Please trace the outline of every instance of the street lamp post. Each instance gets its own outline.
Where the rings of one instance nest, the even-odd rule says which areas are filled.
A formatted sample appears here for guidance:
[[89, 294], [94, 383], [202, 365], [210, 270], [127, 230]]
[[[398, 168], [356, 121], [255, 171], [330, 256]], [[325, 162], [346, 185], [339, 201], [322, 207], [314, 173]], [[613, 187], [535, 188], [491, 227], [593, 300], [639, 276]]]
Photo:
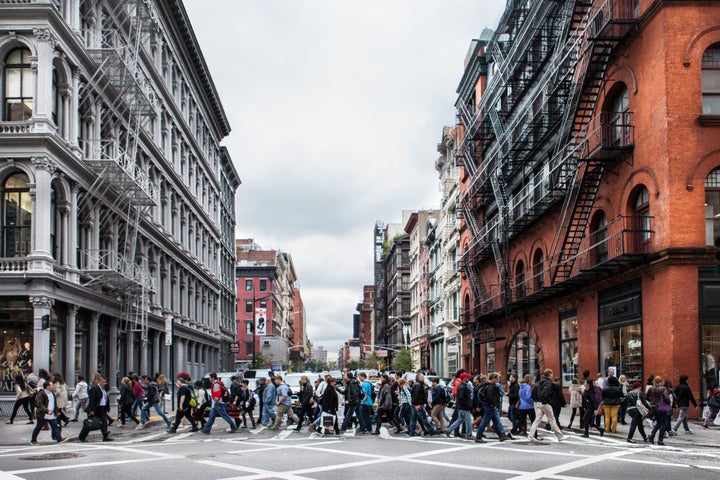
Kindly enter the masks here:
[[404, 320], [400, 317], [394, 316], [388, 316], [388, 319], [394, 320], [396, 322], [400, 322], [401, 326], [402, 343], [405, 349], [408, 347], [407, 336], [406, 338], [405, 328], [405, 324]]

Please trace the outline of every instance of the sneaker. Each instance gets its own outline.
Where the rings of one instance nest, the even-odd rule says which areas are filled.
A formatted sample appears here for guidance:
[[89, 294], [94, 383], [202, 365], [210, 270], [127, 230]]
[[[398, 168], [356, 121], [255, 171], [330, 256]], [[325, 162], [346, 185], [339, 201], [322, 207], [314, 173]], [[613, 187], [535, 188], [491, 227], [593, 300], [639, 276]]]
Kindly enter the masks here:
[[109, 442], [114, 441], [114, 438], [107, 437], [102, 439], [103, 442]]
[[9, 420], [5, 422], [7, 423], [5, 424], [13, 424], [13, 420]]
[[142, 430], [144, 428], [145, 424], [146, 423], [139, 423], [136, 427], [135, 429], [138, 430]]
[[204, 429], [200, 429], [200, 432], [204, 434], [209, 435], [210, 433], [210, 431], [203, 428]]
[[31, 440], [30, 445], [34, 446], [38, 446], [40, 444], [36, 441], [32, 441]]
[[693, 431], [688, 429], [688, 430], [685, 431], [686, 434], [691, 434], [695, 433]]
[[633, 444], [637, 442], [633, 440], [634, 439], [628, 438], [627, 441], [629, 443], [633, 443]]
[[231, 428], [229, 431], [229, 433], [233, 433], [237, 432], [238, 428], [236, 426], [235, 428]]
[[273, 426], [269, 428], [272, 431], [277, 431], [279, 427], [275, 425], [273, 425]]
[[28, 424], [33, 424], [36, 422], [33, 420], [29, 420], [25, 423]]
[[64, 437], [62, 438], [56, 442], [59, 444], [66, 443], [69, 439], [68, 437]]
[[567, 435], [563, 435], [557, 438], [559, 442], [565, 441], [571, 438], [571, 437]]
[[449, 431], [447, 430], [443, 430], [443, 432], [446, 436], [446, 437], [450, 438], [450, 436], [451, 436]]

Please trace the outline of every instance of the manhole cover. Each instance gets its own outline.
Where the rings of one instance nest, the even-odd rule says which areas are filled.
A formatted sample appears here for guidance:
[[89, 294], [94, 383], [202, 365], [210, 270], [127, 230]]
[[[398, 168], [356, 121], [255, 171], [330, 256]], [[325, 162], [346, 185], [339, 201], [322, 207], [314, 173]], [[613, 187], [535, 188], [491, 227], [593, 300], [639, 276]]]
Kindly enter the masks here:
[[52, 453], [40, 455], [24, 457], [20, 457], [21, 460], [58, 460], [74, 458], [84, 456], [83, 454], [70, 452], [59, 452], [57, 453]]

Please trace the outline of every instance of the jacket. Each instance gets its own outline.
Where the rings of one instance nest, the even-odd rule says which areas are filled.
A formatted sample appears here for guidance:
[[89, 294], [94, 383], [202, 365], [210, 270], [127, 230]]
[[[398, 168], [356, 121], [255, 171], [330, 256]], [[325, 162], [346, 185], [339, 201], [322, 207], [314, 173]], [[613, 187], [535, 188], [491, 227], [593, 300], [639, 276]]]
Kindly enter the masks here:
[[[35, 399], [36, 417], [41, 418], [45, 416], [48, 409], [49, 399], [47, 391], [44, 389], [40, 389], [37, 394]], [[60, 411], [59, 407], [57, 403], [57, 398], [55, 395], [55, 408], [53, 413], [57, 416]]]
[[131, 407], [134, 401], [134, 396], [131, 387], [127, 384], [123, 384], [120, 388], [120, 392], [119, 401], [121, 405], [124, 405], [129, 408]]
[[461, 383], [458, 387], [456, 393], [456, 397], [455, 408], [459, 410], [463, 410], [470, 411], [472, 408], [472, 392], [470, 387], [466, 384]]
[[669, 404], [671, 404], [671, 401], [666, 390], [664, 386], [652, 386], [648, 391], [646, 395], [649, 401], [652, 406], [656, 406], [660, 403], [660, 399], [663, 398]]
[[649, 411], [651, 407], [646, 400], [645, 395], [641, 391], [635, 390], [631, 390], [625, 398], [626, 407], [628, 411], [632, 409], [637, 409], [637, 401], [639, 398], [641, 402]]
[[262, 395], [262, 402], [267, 405], [271, 405], [275, 403], [276, 399], [276, 388], [274, 384], [270, 383], [271, 384], [266, 384], [263, 390]]
[[323, 412], [332, 414], [336, 414], [338, 407], [338, 394], [336, 390], [328, 387], [325, 391], [320, 401]]
[[301, 405], [309, 405], [314, 396], [313, 388], [310, 384], [310, 382], [308, 382], [302, 386], [300, 390], [298, 395], [298, 399]]
[[391, 410], [393, 404], [392, 400], [391, 387], [387, 382], [383, 382], [380, 388], [377, 398], [378, 405], [378, 409]]
[[522, 410], [528, 410], [534, 408], [534, 401], [532, 398], [532, 386], [527, 383], [521, 383], [519, 390], [519, 399], [520, 403], [518, 408]]
[[582, 397], [584, 390], [584, 386], [577, 384], [571, 384], [569, 388], [570, 400], [570, 408], [578, 408], [582, 407]]
[[499, 408], [501, 404], [500, 403], [500, 396], [499, 389], [494, 383], [486, 382], [488, 383], [481, 384], [481, 388], [485, 390], [484, 404], [489, 406], [492, 408]]
[[621, 386], [616, 386], [606, 385], [603, 389], [601, 399], [602, 405], [619, 405], [623, 403], [623, 394]]
[[96, 384], [93, 384], [89, 389], [89, 402], [86, 411], [89, 414], [96, 415], [100, 415], [109, 412], [109, 397], [106, 405], [102, 406], [100, 404], [104, 396], [104, 392], [103, 388]]
[[426, 405], [427, 401], [427, 395], [424, 383], [415, 380], [411, 392], [411, 402], [413, 406], [421, 406]]
[[596, 400], [595, 391], [587, 389], [583, 392], [582, 399], [582, 408], [585, 409], [586, 415], [588, 415], [588, 412], [592, 412], [596, 411], [598, 407], [598, 403]]
[[508, 386], [508, 400], [510, 405], [516, 405], [519, 399], [519, 385], [516, 380], [515, 382], [511, 382]]
[[550, 404], [554, 410], [558, 410], [567, 405], [561, 385], [556, 383], [552, 383], [552, 392]]
[[691, 389], [687, 383], [683, 382], [676, 386], [674, 390], [675, 400], [678, 407], [689, 407], [690, 403], [692, 403], [694, 407], [697, 407], [697, 403], [695, 399]]
[[432, 391], [432, 403], [431, 401], [432, 406], [439, 405], [445, 405], [444, 392], [444, 387], [438, 384]]

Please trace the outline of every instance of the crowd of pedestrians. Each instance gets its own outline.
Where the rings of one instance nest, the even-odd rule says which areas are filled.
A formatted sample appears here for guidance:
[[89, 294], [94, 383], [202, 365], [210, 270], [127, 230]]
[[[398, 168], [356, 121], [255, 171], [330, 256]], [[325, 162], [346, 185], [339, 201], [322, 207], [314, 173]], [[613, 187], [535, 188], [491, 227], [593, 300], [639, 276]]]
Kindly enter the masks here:
[[[342, 434], [354, 426], [358, 434], [380, 435], [383, 422], [392, 426], [396, 435], [442, 435], [459, 437], [483, 444], [491, 431], [501, 442], [521, 437], [540, 442], [539, 428], [551, 431], [560, 442], [569, 439], [567, 432], [578, 417], [583, 438], [595, 430], [601, 436], [608, 432], [617, 432], [618, 424], [626, 425], [629, 416], [628, 442], [635, 443], [635, 431], [646, 442], [664, 445], [665, 437], [677, 435], [680, 428], [691, 435], [687, 414], [689, 407], [698, 405], [685, 375], [680, 376], [678, 386], [659, 376], [650, 376], [645, 387], [638, 382], [628, 383], [623, 376], [616, 378], [612, 370], [606, 378], [599, 374], [594, 380], [586, 370], [582, 379], [573, 379], [568, 394], [571, 413], [567, 427], [560, 424], [560, 413], [567, 404], [559, 379], [547, 368], [537, 381], [531, 374], [520, 379], [511, 372], [504, 382], [497, 372], [475, 375], [459, 369], [449, 386], [441, 385], [435, 376], [429, 386], [421, 372], [411, 381], [383, 373], [373, 384], [362, 371], [356, 376], [348, 372], [340, 379], [327, 375], [312, 381], [308, 375], [301, 376], [299, 389], [293, 393], [279, 374], [258, 378], [255, 390], [238, 374], [226, 385], [212, 372], [208, 381], [193, 381], [186, 371], [175, 377], [175, 416], [173, 422], [164, 411], [163, 392], [169, 389], [163, 375], [148, 376], [130, 372], [121, 379], [117, 408], [117, 420], [121, 428], [131, 421], [137, 430], [147, 426], [152, 411], [166, 423], [168, 433], [175, 433], [184, 422], [190, 425], [190, 432], [210, 433], [218, 416], [227, 424], [230, 434], [241, 428], [254, 429], [261, 425], [276, 431], [285, 423], [299, 433], [305, 424], [313, 434]], [[40, 370], [37, 375], [28, 372], [15, 378], [16, 401], [8, 423], [13, 424], [21, 407], [34, 427], [30, 441], [34, 446], [42, 429], [50, 430], [52, 439], [59, 443], [66, 441], [61, 429], [73, 421], [84, 421], [77, 440], [85, 442], [90, 431], [99, 430], [103, 441], [112, 441], [107, 427], [114, 421], [110, 414], [111, 403], [105, 378], [96, 373], [89, 384], [80, 375], [71, 395], [61, 374]], [[712, 388], [708, 393], [708, 403], [703, 416], [703, 428], [714, 420], [720, 409], [720, 389]], [[502, 421], [504, 396], [507, 400], [508, 431]], [[677, 408], [677, 420], [672, 423], [672, 412]], [[292, 405], [294, 395], [299, 405]]]

